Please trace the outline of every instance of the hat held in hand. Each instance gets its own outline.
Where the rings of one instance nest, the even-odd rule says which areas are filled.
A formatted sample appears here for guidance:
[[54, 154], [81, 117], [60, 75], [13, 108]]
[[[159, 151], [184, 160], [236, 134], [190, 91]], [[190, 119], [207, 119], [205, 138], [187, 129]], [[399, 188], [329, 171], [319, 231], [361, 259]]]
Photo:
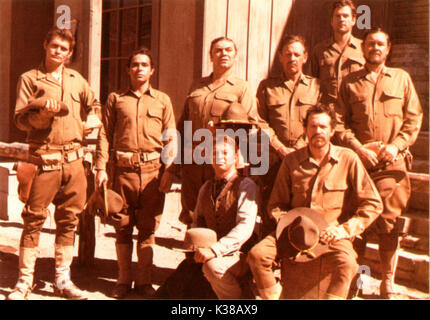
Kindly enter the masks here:
[[299, 207], [301, 208], [294, 208], [283, 215], [279, 221], [276, 228], [276, 235], [278, 251], [278, 256], [281, 258], [287, 258], [296, 262], [306, 262], [314, 259], [329, 251], [329, 246], [319, 241], [320, 237], [320, 232], [325, 229], [328, 225], [323, 216], [312, 208]]
[[221, 117], [220, 122], [220, 124], [234, 124], [251, 125], [256, 123], [257, 122], [248, 115], [248, 112], [243, 105], [237, 102], [232, 102], [229, 106], [227, 110], [225, 110]]
[[95, 213], [101, 217], [107, 219], [107, 224], [122, 226], [128, 224], [129, 216], [122, 213], [120, 213], [124, 205], [122, 197], [119, 194], [103, 185], [103, 188], [97, 188], [90, 197], [87, 204], [90, 213]]
[[[34, 111], [35, 112], [40, 110], [41, 109], [45, 108], [46, 105], [48, 100], [55, 100], [47, 96], [43, 96], [46, 92], [42, 89], [41, 89], [32, 96], [29, 100], [27, 105], [20, 112]], [[59, 105], [61, 109], [57, 112], [52, 114], [51, 116], [61, 116], [59, 117], [66, 116], [69, 112], [69, 110], [67, 106], [64, 102], [56, 100], [56, 101]]]
[[187, 230], [184, 239], [183, 248], [175, 248], [174, 251], [187, 252], [194, 252], [198, 248], [209, 248], [217, 242], [217, 235], [215, 231], [211, 229], [205, 228], [192, 228]]

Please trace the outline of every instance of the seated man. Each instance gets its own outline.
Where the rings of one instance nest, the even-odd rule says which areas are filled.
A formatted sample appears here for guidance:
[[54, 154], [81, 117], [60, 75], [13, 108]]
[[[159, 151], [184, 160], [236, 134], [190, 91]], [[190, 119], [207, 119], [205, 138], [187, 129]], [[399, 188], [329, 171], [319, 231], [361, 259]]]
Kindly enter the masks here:
[[[320, 241], [328, 244], [330, 249], [336, 257], [334, 261], [332, 279], [324, 298], [346, 298], [349, 290], [350, 283], [357, 269], [356, 260], [357, 256], [353, 248], [351, 239], [360, 234], [378, 217], [382, 210], [382, 205], [380, 197], [373, 183], [357, 155], [350, 150], [330, 144], [330, 140], [334, 133], [335, 123], [335, 117], [332, 111], [325, 105], [319, 104], [309, 109], [303, 124], [305, 129], [308, 145], [289, 154], [284, 159], [276, 179], [268, 204], [268, 211], [276, 221], [280, 220], [283, 211], [288, 211], [297, 207], [307, 207], [318, 211], [328, 223], [328, 227], [322, 230], [320, 234]], [[251, 249], [248, 255], [249, 264], [260, 296], [264, 299], [279, 299], [281, 289], [274, 276], [272, 268], [277, 256], [277, 246], [274, 231]]]
[[247, 268], [245, 257], [241, 250], [253, 234], [258, 210], [258, 189], [255, 183], [250, 179], [239, 175], [236, 166], [239, 157], [238, 146], [231, 137], [223, 136], [227, 139], [217, 139], [212, 149], [212, 166], [214, 170], [215, 177], [207, 181], [200, 189], [195, 210], [193, 227], [202, 227], [211, 229], [216, 232], [218, 241], [209, 248], [197, 248], [194, 255], [196, 263], [203, 263], [202, 270], [219, 299], [238, 299], [242, 297], [242, 289], [240, 285], [240, 278], [246, 274]]

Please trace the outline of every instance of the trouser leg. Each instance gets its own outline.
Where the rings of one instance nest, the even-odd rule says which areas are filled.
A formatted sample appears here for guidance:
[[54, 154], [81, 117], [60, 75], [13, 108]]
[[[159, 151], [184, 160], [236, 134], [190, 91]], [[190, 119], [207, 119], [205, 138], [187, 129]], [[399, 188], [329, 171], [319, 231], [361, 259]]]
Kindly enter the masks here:
[[278, 283], [274, 275], [273, 268], [276, 262], [277, 251], [275, 234], [271, 233], [253, 247], [248, 253], [248, 262], [256, 284], [257, 289], [261, 298], [266, 299], [279, 299], [282, 289]]
[[246, 263], [245, 258], [241, 256], [238, 251], [235, 255], [216, 258], [214, 258], [203, 264], [202, 271], [219, 299], [240, 299], [242, 294], [242, 289], [238, 279], [245, 273], [246, 267]]

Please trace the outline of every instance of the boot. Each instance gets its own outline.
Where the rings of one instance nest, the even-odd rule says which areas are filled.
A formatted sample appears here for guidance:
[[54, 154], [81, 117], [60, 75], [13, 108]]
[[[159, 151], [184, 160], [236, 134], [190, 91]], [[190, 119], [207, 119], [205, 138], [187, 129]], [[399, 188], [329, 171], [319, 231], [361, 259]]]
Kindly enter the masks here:
[[19, 277], [14, 289], [12, 291], [7, 298], [9, 300], [25, 300], [32, 289], [35, 264], [37, 258], [38, 252], [38, 248], [30, 248], [20, 247], [19, 260]]
[[398, 234], [392, 233], [390, 234], [381, 234], [379, 242], [379, 250], [381, 273], [380, 296], [383, 299], [391, 299], [395, 298], [396, 294], [394, 290], [394, 284], [395, 272], [397, 264], [398, 258], [397, 251], [399, 240]]
[[131, 291], [132, 277], [132, 252], [133, 248], [131, 244], [118, 244], [117, 242], [116, 247], [118, 266], [119, 273], [117, 282], [112, 292], [112, 297], [118, 299], [122, 299]]
[[153, 256], [153, 245], [141, 245], [137, 244], [137, 256], [138, 258], [136, 279], [135, 290], [139, 295], [145, 298], [151, 298], [154, 294], [156, 290], [152, 287], [151, 280], [151, 272]]
[[73, 283], [70, 278], [70, 269], [73, 259], [74, 246], [64, 246], [59, 244], [55, 244], [55, 277], [54, 292], [58, 295], [65, 298], [73, 300], [84, 300], [88, 299], [85, 293], [76, 287]]
[[258, 288], [258, 291], [259, 295], [257, 298], [257, 299], [262, 300], [279, 300], [280, 297], [282, 292], [282, 287], [280, 283], [278, 281], [276, 284], [271, 287], [262, 289]]
[[394, 299], [396, 295], [394, 288], [394, 284], [395, 272], [397, 264], [398, 259], [397, 250], [379, 250], [381, 270], [380, 298], [385, 299]]

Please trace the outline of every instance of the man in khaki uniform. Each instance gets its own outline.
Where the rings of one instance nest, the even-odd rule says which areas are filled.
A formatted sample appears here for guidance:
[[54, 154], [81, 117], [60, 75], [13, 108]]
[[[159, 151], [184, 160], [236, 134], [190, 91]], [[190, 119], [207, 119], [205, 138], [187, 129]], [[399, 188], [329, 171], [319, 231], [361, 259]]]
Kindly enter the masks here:
[[[349, 149], [331, 145], [330, 140], [335, 131], [335, 114], [328, 106], [319, 104], [308, 110], [304, 123], [308, 145], [289, 154], [285, 157], [280, 168], [269, 200], [268, 211], [278, 223], [283, 212], [299, 207], [309, 207], [321, 213], [329, 226], [320, 233], [320, 240], [328, 244], [332, 252], [330, 258], [334, 271], [325, 299], [346, 298], [349, 290], [350, 283], [358, 267], [356, 261], [357, 256], [353, 248], [351, 240], [357, 235], [361, 234], [378, 216], [382, 210], [382, 203], [376, 188], [356, 154]], [[278, 299], [281, 292], [281, 288], [273, 274], [273, 264], [277, 256], [276, 232], [272, 232], [251, 249], [248, 255], [248, 260], [260, 296], [264, 299]]]
[[[167, 95], [151, 87], [149, 82], [154, 70], [151, 55], [148, 49], [143, 48], [133, 52], [129, 59], [127, 69], [130, 79], [130, 87], [127, 91], [110, 94], [103, 110], [103, 121], [104, 127], [101, 131], [97, 142], [96, 165], [96, 182], [99, 187], [108, 181], [108, 175], [106, 169], [107, 162], [111, 160], [114, 170], [112, 178], [113, 189], [122, 196], [124, 203], [123, 213], [130, 217], [129, 224], [116, 228], [116, 247], [118, 260], [119, 276], [112, 296], [116, 298], [124, 298], [130, 290], [133, 281], [131, 268], [133, 245], [132, 237], [134, 224], [138, 230], [137, 250], [138, 266], [135, 281], [135, 291], [145, 297], [149, 297], [155, 292], [152, 286], [151, 271], [155, 238], [154, 234], [159, 224], [164, 205], [164, 192], [170, 188], [169, 181], [169, 169], [176, 154], [176, 136], [172, 135], [170, 141], [164, 141], [163, 134], [167, 130], [175, 130], [175, 121], [171, 101]], [[167, 142], [172, 148], [162, 156], [162, 152]]]
[[[19, 268], [19, 279], [13, 291], [7, 298], [12, 299], [25, 299], [30, 292], [32, 287], [35, 262], [37, 257], [40, 233], [48, 214], [48, 205], [52, 202], [55, 206], [54, 218], [56, 223], [55, 252], [55, 289], [64, 297], [74, 299], [86, 299], [85, 294], [75, 287], [70, 278], [70, 268], [73, 258], [75, 228], [79, 221], [78, 216], [82, 211], [86, 200], [86, 178], [83, 165], [83, 151], [81, 144], [87, 132], [85, 122], [91, 122], [93, 118], [101, 124], [97, 114], [99, 106], [86, 80], [77, 72], [64, 66], [73, 53], [74, 41], [72, 33], [68, 30], [52, 29], [47, 35], [44, 42], [45, 55], [44, 64], [21, 75], [18, 82], [16, 107], [14, 120], [17, 127], [27, 133], [27, 138], [33, 158], [38, 164], [30, 192], [22, 213], [24, 224], [20, 245]], [[39, 111], [30, 110], [28, 106], [37, 102], [41, 103]], [[67, 106], [68, 114], [60, 116], [62, 105]]]
[[354, 150], [360, 157], [369, 172], [379, 191], [384, 203], [384, 212], [375, 224], [376, 230], [379, 235], [379, 249], [382, 273], [382, 280], [380, 289], [382, 298], [390, 298], [394, 292], [392, 286], [396, 261], [396, 252], [398, 245], [398, 231], [395, 226], [397, 218], [405, 211], [411, 190], [405, 160], [409, 153], [408, 148], [416, 141], [422, 122], [422, 109], [412, 81], [408, 73], [401, 69], [385, 67], [385, 63], [390, 50], [390, 40], [388, 34], [379, 29], [375, 29], [366, 33], [362, 47], [366, 63], [364, 68], [349, 75], [342, 85], [336, 110], [340, 124], [337, 129], [337, 135], [340, 142]]
[[[213, 72], [210, 76], [199, 79], [192, 86], [189, 94], [186, 100], [183, 114], [178, 123], [179, 131], [184, 139], [187, 130], [185, 124], [192, 124], [192, 135], [199, 129], [209, 129], [220, 122], [221, 117], [231, 104], [236, 102], [242, 105], [252, 119], [259, 119], [256, 105], [255, 98], [248, 82], [233, 75], [233, 68], [237, 55], [237, 49], [235, 43], [230, 39], [226, 37], [221, 37], [213, 40], [211, 44], [210, 51], [211, 60], [213, 65]], [[192, 220], [191, 216], [196, 204], [197, 197], [199, 189], [207, 179], [213, 177], [213, 170], [211, 166], [207, 164], [200, 165], [195, 163], [193, 158], [191, 164], [184, 163], [185, 158], [181, 167], [182, 184], [181, 195], [182, 211], [180, 220], [190, 224]], [[271, 145], [277, 150], [282, 149], [282, 145], [272, 133], [269, 133]], [[190, 148], [194, 149], [200, 142], [193, 142], [193, 146], [190, 141], [185, 141], [184, 146], [184, 153], [186, 153], [186, 149]], [[267, 124], [262, 123], [262, 127], [266, 128]], [[190, 138], [186, 135], [185, 139]]]
[[[280, 77], [267, 79], [262, 81], [257, 91], [257, 99], [259, 115], [265, 120], [274, 131], [281, 143], [285, 146], [288, 153], [293, 151], [306, 145], [304, 134], [303, 123], [307, 111], [311, 106], [316, 105], [320, 98], [320, 85], [318, 79], [303, 74], [303, 66], [306, 62], [308, 57], [304, 39], [301, 36], [285, 36], [280, 43], [278, 56], [283, 69], [283, 73]], [[263, 177], [265, 184], [263, 192], [263, 199], [268, 200], [276, 175], [281, 163], [282, 158], [275, 152], [271, 152], [270, 157], [270, 168], [268, 174]]]
[[336, 102], [340, 85], [344, 77], [350, 73], [359, 69], [364, 65], [364, 60], [360, 46], [362, 41], [352, 36], [352, 30], [356, 22], [356, 9], [354, 3], [350, 0], [343, 0], [334, 2], [332, 12], [331, 21], [331, 25], [333, 33], [332, 37], [317, 44], [313, 49], [311, 60], [312, 75], [320, 79], [321, 83], [321, 90], [323, 94], [323, 98], [322, 102], [331, 104]]

